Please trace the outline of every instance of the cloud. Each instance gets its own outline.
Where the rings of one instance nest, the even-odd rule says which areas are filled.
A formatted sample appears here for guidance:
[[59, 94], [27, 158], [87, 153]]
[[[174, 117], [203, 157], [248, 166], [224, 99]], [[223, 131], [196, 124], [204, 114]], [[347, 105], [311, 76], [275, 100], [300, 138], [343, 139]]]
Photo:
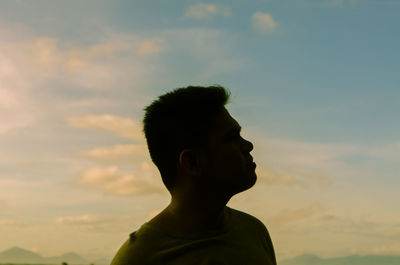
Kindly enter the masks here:
[[[169, 80], [170, 76], [180, 76], [182, 87], [187, 83], [204, 85], [204, 80], [214, 80], [222, 74], [228, 73], [231, 74], [245, 68], [246, 62], [246, 58], [238, 56], [235, 50], [235, 45], [238, 41], [237, 37], [221, 30], [208, 28], [174, 28], [163, 31], [169, 44], [165, 48], [174, 53], [179, 50], [179, 54], [184, 54], [183, 60], [187, 66], [184, 70], [178, 67], [178, 72], [173, 68], [168, 68], [169, 76], [165, 76]], [[171, 82], [176, 83], [175, 77]], [[167, 63], [174, 63], [174, 60]]]
[[57, 217], [54, 222], [57, 225], [85, 231], [102, 232], [123, 232], [128, 230], [135, 221], [136, 216], [128, 215], [110, 215], [88, 214], [81, 214], [83, 215], [61, 216]]
[[126, 161], [133, 162], [134, 159], [139, 158], [143, 159], [146, 155], [148, 153], [147, 146], [142, 144], [130, 144], [126, 145], [116, 145], [112, 147], [102, 147], [96, 148], [86, 151], [82, 151], [80, 154], [84, 156], [108, 162], [117, 162]]
[[5, 51], [4, 44], [0, 43], [0, 50], [4, 51], [0, 55], [0, 121], [1, 119], [0, 128], [0, 133], [5, 133], [15, 128], [21, 128], [26, 127], [34, 123], [36, 119], [35, 116], [35, 109], [26, 91], [32, 86], [27, 81], [23, 73], [13, 59], [13, 52]]
[[3, 51], [5, 57], [14, 63], [19, 75], [30, 87], [34, 87], [52, 82], [68, 84], [70, 86], [76, 86], [87, 89], [98, 90], [106, 90], [115, 89], [115, 85], [121, 86], [125, 85], [130, 87], [134, 84], [140, 85], [147, 80], [146, 73], [149, 72], [149, 68], [156, 69], [156, 67], [147, 60], [147, 56], [162, 51], [163, 38], [155, 36], [149, 39], [133, 34], [115, 34], [112, 36], [108, 36], [104, 41], [100, 40], [96, 43], [88, 44], [84, 44], [77, 42], [67, 41], [57, 38], [43, 36], [27, 38], [18, 41], [12, 40], [3, 42], [0, 47]]
[[75, 127], [93, 129], [107, 131], [119, 136], [135, 140], [142, 141], [144, 140], [144, 135], [143, 137], [141, 125], [137, 122], [129, 118], [121, 117], [109, 114], [105, 114], [103, 115], [89, 115], [77, 117], [67, 117], [66, 119], [69, 125]]
[[75, 44], [70, 46], [70, 48], [59, 49], [58, 52], [65, 62], [64, 65], [60, 65], [62, 72], [62, 76], [66, 81], [74, 83], [85, 88], [97, 90], [108, 90], [115, 89], [118, 83], [118, 88], [125, 87], [139, 86], [149, 80], [147, 73], [150, 72], [154, 73], [157, 68], [147, 60], [147, 57], [161, 52], [163, 47], [164, 39], [156, 36], [149, 39], [140, 37], [135, 35], [118, 35], [112, 37], [107, 41], [89, 46]]
[[325, 215], [320, 219], [324, 222], [321, 225], [327, 230], [329, 230], [335, 233], [354, 234], [359, 236], [371, 238], [388, 239], [393, 239], [395, 240], [400, 239], [400, 226], [398, 222], [388, 222], [373, 220], [366, 216], [348, 217], [349, 216], [344, 217], [332, 214], [328, 214], [330, 215]]
[[400, 161], [400, 141], [399, 141], [383, 146], [374, 148], [370, 148], [366, 150], [365, 151], [365, 155], [372, 156], [370, 157], [388, 160], [393, 160]]
[[332, 144], [296, 141], [288, 139], [276, 139], [265, 137], [265, 135], [257, 135], [257, 133], [251, 138], [255, 138], [254, 143], [255, 147], [253, 156], [257, 166], [256, 171], [259, 177], [259, 181], [274, 185], [282, 185], [296, 187], [308, 188], [312, 186], [325, 187], [332, 185], [335, 179], [343, 175], [349, 175], [354, 173], [355, 169], [340, 161], [341, 157], [360, 152], [359, 148], [351, 145]]
[[141, 194], [161, 193], [165, 193], [165, 190], [163, 186], [154, 182], [150, 178], [146, 180], [137, 178], [134, 174], [127, 174], [120, 172], [116, 166], [112, 166], [105, 168], [94, 168], [88, 169], [83, 172], [76, 177], [76, 182], [81, 185], [94, 189], [103, 191], [110, 194], [123, 195], [127, 196]]
[[303, 208], [294, 210], [287, 210], [275, 216], [270, 218], [268, 222], [269, 223], [273, 225], [282, 225], [288, 223], [300, 221], [313, 215], [316, 213], [321, 211], [321, 207], [319, 203], [314, 203], [314, 204], [308, 207]]
[[0, 228], [4, 227], [4, 228], [8, 229], [6, 228], [14, 227], [23, 228], [27, 227], [27, 225], [26, 223], [16, 219], [12, 218], [0, 218]]
[[151, 39], [142, 41], [139, 47], [138, 53], [141, 55], [151, 55], [159, 53], [162, 49], [162, 44], [163, 44], [165, 40], [164, 38], [156, 37]]
[[274, 170], [269, 169], [267, 170], [261, 169], [257, 169], [257, 174], [259, 177], [260, 181], [269, 184], [277, 185], [296, 186], [300, 187], [307, 188], [313, 185], [320, 186], [329, 186], [331, 183], [331, 179], [326, 175], [318, 173], [300, 173], [293, 170], [287, 169], [285, 173], [280, 173]]
[[357, 0], [326, 0], [323, 2], [325, 6], [335, 8], [342, 8], [346, 6], [346, 5], [350, 5], [354, 6], [359, 1]]
[[0, 198], [0, 211], [2, 211], [8, 207], [8, 201], [6, 199]]
[[[75, 42], [47, 36], [34, 36], [27, 30], [15, 30], [24, 36], [18, 36], [12, 32], [16, 27], [12, 25], [0, 25], [0, 31], [2, 38], [0, 44], [0, 112], [0, 134], [6, 133], [14, 129], [23, 128], [33, 125], [44, 116], [52, 115], [56, 109], [63, 108], [70, 110], [76, 108], [68, 108], [76, 95], [80, 94], [78, 101], [86, 100], [81, 96], [87, 94], [81, 90], [100, 90], [104, 91], [111, 90], [118, 96], [118, 91], [129, 88], [140, 87], [149, 82], [161, 67], [161, 63], [154, 63], [154, 59], [150, 62], [147, 57], [162, 51], [164, 39], [157, 36], [146, 38], [133, 34], [114, 34], [91, 44]], [[97, 99], [90, 95], [92, 101]], [[37, 93], [38, 88], [43, 92]]]
[[3, 226], [13, 226], [21, 224], [16, 220], [14, 219], [0, 219], [0, 227]]
[[[133, 35], [119, 35], [106, 41], [97, 43], [90, 45], [84, 45], [76, 43], [64, 42], [56, 38], [44, 37], [40, 37], [31, 41], [18, 44], [27, 51], [30, 56], [31, 61], [37, 64], [44, 70], [51, 72], [56, 69], [60, 70], [66, 74], [77, 71], [81, 71], [96, 64], [111, 63], [110, 59], [117, 58], [125, 55], [132, 56], [137, 52], [139, 52], [142, 44], [145, 40]], [[160, 39], [156, 37], [152, 39]]]
[[376, 255], [399, 255], [400, 253], [400, 243], [396, 243], [392, 244], [384, 245], [374, 247], [369, 251], [368, 252], [373, 254]]
[[255, 12], [252, 16], [253, 29], [259, 32], [267, 34], [272, 32], [277, 28], [278, 24], [269, 13]]
[[56, 219], [56, 223], [60, 224], [75, 225], [90, 225], [102, 223], [106, 220], [98, 215], [93, 215], [85, 214], [87, 215], [73, 216], [67, 216], [59, 217]]
[[362, 151], [358, 147], [351, 145], [308, 142], [304, 142], [287, 139], [279, 139], [267, 138], [263, 135], [255, 136], [255, 144], [255, 151], [259, 153], [254, 157], [256, 163], [260, 161], [261, 166], [269, 170], [267, 171], [274, 171], [283, 174], [293, 174], [297, 175], [303, 172], [323, 172], [318, 175], [328, 175], [324, 172], [329, 172], [329, 176], [333, 172], [338, 172], [338, 169], [346, 166], [340, 160], [340, 158], [352, 154], [356, 154]]
[[209, 19], [212, 17], [219, 15], [226, 17], [227, 17], [231, 15], [230, 8], [226, 6], [209, 3], [197, 3], [197, 4], [190, 6], [186, 11], [184, 17], [188, 18], [201, 19]]

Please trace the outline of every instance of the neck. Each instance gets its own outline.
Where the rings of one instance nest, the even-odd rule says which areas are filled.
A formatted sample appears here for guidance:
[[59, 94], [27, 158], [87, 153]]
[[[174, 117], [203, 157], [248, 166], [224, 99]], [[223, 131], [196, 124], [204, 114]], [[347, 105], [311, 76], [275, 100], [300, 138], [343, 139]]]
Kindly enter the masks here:
[[224, 209], [229, 199], [211, 200], [210, 197], [203, 197], [201, 200], [192, 198], [194, 197], [179, 200], [179, 197], [172, 197], [171, 202], [165, 210], [167, 215], [175, 225], [186, 232], [203, 232], [221, 228], [226, 218]]

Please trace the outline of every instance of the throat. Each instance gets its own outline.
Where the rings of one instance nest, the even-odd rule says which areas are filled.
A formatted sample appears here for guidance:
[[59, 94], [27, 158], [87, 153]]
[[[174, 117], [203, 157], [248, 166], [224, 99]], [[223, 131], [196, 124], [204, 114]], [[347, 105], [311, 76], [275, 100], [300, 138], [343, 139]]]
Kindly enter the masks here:
[[169, 211], [168, 207], [155, 217], [147, 223], [158, 227], [161, 229], [181, 234], [202, 233], [206, 233], [212, 231], [216, 231], [222, 229], [226, 224], [228, 220], [228, 213], [226, 205], [223, 210], [218, 215], [210, 216], [205, 216], [198, 213], [180, 213]]

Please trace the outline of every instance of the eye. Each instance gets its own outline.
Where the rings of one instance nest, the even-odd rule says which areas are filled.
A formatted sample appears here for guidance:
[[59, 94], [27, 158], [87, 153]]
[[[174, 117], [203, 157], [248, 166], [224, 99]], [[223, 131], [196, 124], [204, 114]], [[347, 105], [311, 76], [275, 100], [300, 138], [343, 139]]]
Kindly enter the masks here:
[[235, 130], [233, 130], [229, 135], [227, 138], [227, 141], [232, 142], [232, 141], [236, 141], [242, 139], [241, 134], [241, 130], [239, 129]]
[[233, 133], [231, 138], [234, 139], [242, 137], [240, 136], [240, 132], [237, 132]]

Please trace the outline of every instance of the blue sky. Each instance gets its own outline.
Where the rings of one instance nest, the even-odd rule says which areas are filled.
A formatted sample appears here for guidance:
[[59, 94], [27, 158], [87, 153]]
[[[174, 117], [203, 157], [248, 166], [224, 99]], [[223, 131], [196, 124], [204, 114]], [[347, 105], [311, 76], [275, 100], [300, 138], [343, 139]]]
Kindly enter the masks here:
[[0, 231], [7, 239], [0, 242], [0, 250], [17, 245], [50, 256], [73, 250], [89, 258], [111, 257], [127, 236], [168, 204], [169, 197], [147, 152], [140, 125], [144, 107], [162, 93], [182, 86], [221, 84], [232, 91], [232, 101], [226, 106], [243, 128], [243, 135], [254, 143], [253, 157], [257, 163], [258, 182], [254, 188], [232, 198], [228, 205], [252, 214], [264, 222], [272, 235], [279, 260], [305, 253], [313, 253], [325, 257], [353, 254], [400, 254], [399, 178], [400, 166], [399, 82], [400, 0], [341, 0], [255, 1], [192, 1], [1, 1], [0, 8]]

